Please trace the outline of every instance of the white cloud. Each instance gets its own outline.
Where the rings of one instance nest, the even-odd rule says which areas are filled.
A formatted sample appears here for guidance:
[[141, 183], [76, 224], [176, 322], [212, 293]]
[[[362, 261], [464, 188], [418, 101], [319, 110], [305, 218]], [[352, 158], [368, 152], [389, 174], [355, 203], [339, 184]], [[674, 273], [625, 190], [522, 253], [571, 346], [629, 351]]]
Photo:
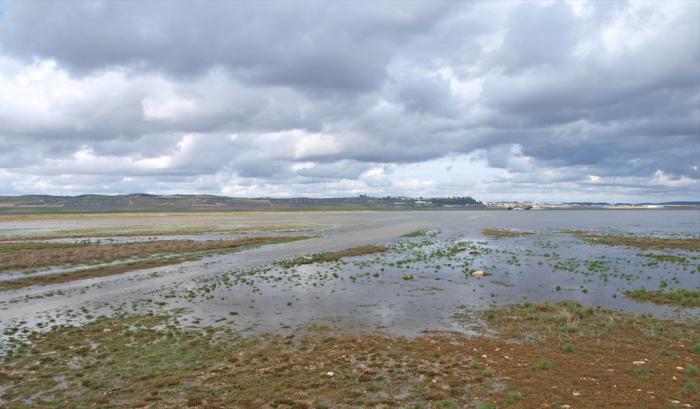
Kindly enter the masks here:
[[661, 170], [657, 170], [652, 177], [649, 184], [658, 186], [669, 187], [687, 187], [696, 185], [700, 185], [700, 180], [696, 179], [692, 179], [686, 176], [682, 176], [674, 178], [668, 175]]
[[197, 105], [195, 101], [175, 96], [163, 99], [145, 98], [141, 100], [143, 115], [146, 120], [174, 120], [197, 112]]

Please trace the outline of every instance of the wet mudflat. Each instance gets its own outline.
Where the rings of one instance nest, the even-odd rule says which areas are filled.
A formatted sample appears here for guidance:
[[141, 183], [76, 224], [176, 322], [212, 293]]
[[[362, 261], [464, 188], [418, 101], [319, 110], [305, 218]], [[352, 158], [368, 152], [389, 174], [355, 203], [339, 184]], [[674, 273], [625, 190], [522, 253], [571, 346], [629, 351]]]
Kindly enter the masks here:
[[[17, 371], [29, 371], [31, 347], [17, 347], [32, 336], [35, 348], [46, 348], [42, 336], [65, 336], [68, 350], [87, 330], [90, 334], [122, 326], [135, 319], [159, 339], [168, 327], [175, 338], [207, 343], [222, 334], [229, 334], [224, 349], [236, 347], [243, 355], [258, 342], [268, 348], [272, 338], [292, 358], [304, 355], [291, 340], [308, 336], [306, 342], [344, 371], [358, 371], [342, 361], [364, 339], [377, 348], [376, 371], [363, 378], [338, 378], [327, 372], [314, 396], [297, 396], [301, 392], [290, 384], [287, 400], [250, 389], [246, 397], [221, 397], [217, 391], [197, 389], [190, 394], [183, 385], [194, 380], [187, 378], [160, 385], [169, 391], [152, 399], [134, 393], [127, 400], [134, 405], [353, 407], [351, 397], [359, 393], [367, 400], [358, 406], [476, 407], [491, 404], [533, 407], [549, 402], [551, 407], [629, 407], [644, 401], [648, 408], [697, 403], [696, 354], [699, 309], [693, 301], [700, 289], [700, 213], [692, 211], [540, 211], [269, 213], [270, 214], [102, 217], [84, 220], [9, 220], [0, 222], [0, 234], [18, 243], [81, 239], [81, 230], [87, 237], [115, 240], [128, 237], [127, 231], [140, 232], [133, 239], [140, 242], [144, 236], [177, 241], [181, 236], [304, 237], [305, 239], [213, 254], [181, 263], [0, 292], [0, 328], [5, 352], [21, 349], [11, 361]], [[619, 368], [621, 361], [594, 370], [600, 388], [600, 379], [610, 369], [626, 374], [615, 381], [623, 388], [640, 386], [656, 375], [679, 381], [642, 393], [643, 398], [617, 402], [617, 406], [587, 406], [587, 400], [572, 393], [588, 394], [587, 386], [568, 392], [570, 400], [560, 390], [552, 395], [532, 396], [541, 384], [519, 384], [506, 361], [543, 368], [534, 371], [549, 387], [557, 386], [556, 377], [566, 376], [581, 360], [611, 359], [593, 345], [610, 334], [608, 345], [627, 342], [629, 355], [658, 361]], [[20, 406], [27, 393], [41, 387], [6, 373], [0, 374], [9, 401]], [[393, 378], [386, 355], [391, 348], [436, 365], [428, 373], [420, 364], [402, 363], [405, 378]], [[61, 402], [70, 392], [55, 391], [64, 364], [57, 364], [43, 387]], [[71, 393], [101, 392], [107, 385], [83, 386], [80, 379], [62, 381], [77, 386]], [[458, 351], [446, 346], [457, 344], [484, 354], [470, 353], [467, 361], [457, 360]], [[588, 329], [612, 319], [625, 325], [611, 327], [605, 335]], [[314, 367], [310, 376], [323, 376], [322, 362], [298, 362], [295, 365]], [[265, 370], [265, 359], [245, 361], [250, 370]], [[345, 389], [334, 396], [326, 389], [343, 379]], [[523, 315], [518, 322], [530, 324], [518, 328], [502, 318]], [[485, 350], [516, 348], [508, 358]], [[443, 345], [451, 353], [443, 357], [428, 345]], [[120, 382], [132, 382], [136, 373], [114, 375]], [[512, 337], [540, 343], [511, 346]], [[127, 357], [110, 356], [110, 347], [105, 345], [104, 356], [116, 362]], [[339, 345], [340, 351], [315, 344], [329, 338], [329, 345]], [[418, 393], [426, 381], [437, 393]], [[600, 394], [594, 400], [599, 405], [613, 398]], [[282, 366], [270, 349], [263, 354]], [[229, 375], [242, 386], [246, 381], [240, 375]], [[571, 351], [587, 351], [571, 360]], [[563, 335], [551, 338], [553, 329], [561, 330]], [[99, 375], [110, 385], [109, 373]], [[657, 349], [666, 348], [668, 354], [659, 355]], [[558, 301], [575, 301], [556, 307]], [[387, 385], [404, 385], [397, 391]], [[78, 326], [78, 329], [65, 329], [62, 325]]]

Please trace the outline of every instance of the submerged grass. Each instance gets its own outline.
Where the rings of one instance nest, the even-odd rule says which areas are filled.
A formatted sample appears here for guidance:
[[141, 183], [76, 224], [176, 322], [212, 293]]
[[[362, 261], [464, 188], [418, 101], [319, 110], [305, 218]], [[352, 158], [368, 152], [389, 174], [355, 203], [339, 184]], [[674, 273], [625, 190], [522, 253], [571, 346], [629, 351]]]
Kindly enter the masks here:
[[658, 304], [667, 304], [688, 307], [700, 307], [700, 291], [683, 289], [661, 290], [653, 290], [640, 289], [632, 291], [626, 291], [625, 295], [630, 298], [641, 301], [652, 302]]

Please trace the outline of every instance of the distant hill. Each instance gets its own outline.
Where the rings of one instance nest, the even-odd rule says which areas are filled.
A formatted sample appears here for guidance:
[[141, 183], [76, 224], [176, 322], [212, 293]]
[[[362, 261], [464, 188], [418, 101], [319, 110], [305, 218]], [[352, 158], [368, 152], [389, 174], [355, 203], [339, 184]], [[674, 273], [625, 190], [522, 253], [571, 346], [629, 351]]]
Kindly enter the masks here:
[[700, 201], [674, 201], [670, 202], [652, 203], [643, 203], [646, 204], [655, 204], [669, 206], [700, 206]]
[[470, 197], [431, 198], [385, 197], [371, 197], [363, 195], [355, 197], [335, 198], [239, 198], [211, 195], [158, 195], [138, 193], [126, 195], [106, 195], [92, 194], [73, 196], [32, 195], [18, 196], [0, 196], [0, 214], [68, 213], [126, 212], [241, 211], [276, 210], [361, 210], [470, 208], [479, 209], [484, 208], [482, 203]]

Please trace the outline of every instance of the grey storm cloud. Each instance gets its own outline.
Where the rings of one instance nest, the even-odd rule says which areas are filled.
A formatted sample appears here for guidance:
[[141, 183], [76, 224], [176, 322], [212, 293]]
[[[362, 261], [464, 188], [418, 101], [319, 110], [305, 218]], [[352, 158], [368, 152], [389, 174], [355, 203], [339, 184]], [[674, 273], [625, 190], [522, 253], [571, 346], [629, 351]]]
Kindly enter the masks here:
[[[533, 186], [557, 183], [561, 198], [584, 199], [593, 193], [618, 198], [700, 198], [700, 4], [696, 2], [449, 2], [126, 2], [110, 1], [68, 2], [0, 1], [0, 193], [167, 192], [201, 192], [237, 195], [472, 194], [486, 198], [527, 196], [545, 201], [552, 186], [538, 190]], [[451, 175], [461, 170], [459, 182]]]

